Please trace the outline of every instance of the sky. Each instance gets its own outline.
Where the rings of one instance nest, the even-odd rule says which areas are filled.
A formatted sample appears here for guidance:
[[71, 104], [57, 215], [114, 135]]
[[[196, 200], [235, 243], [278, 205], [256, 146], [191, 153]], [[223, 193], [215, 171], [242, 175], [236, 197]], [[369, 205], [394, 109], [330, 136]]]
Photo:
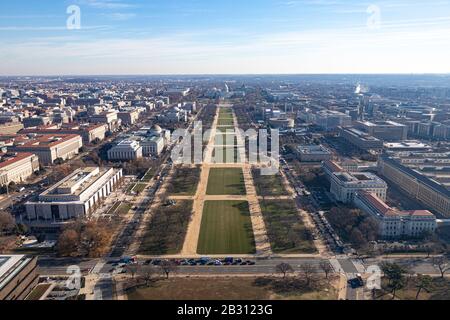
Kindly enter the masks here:
[[357, 0], [117, 0], [16, 0], [0, 2], [0, 75], [72, 75], [221, 74], [300, 74], [345, 73], [450, 73], [450, 0], [387, 0], [373, 1]]

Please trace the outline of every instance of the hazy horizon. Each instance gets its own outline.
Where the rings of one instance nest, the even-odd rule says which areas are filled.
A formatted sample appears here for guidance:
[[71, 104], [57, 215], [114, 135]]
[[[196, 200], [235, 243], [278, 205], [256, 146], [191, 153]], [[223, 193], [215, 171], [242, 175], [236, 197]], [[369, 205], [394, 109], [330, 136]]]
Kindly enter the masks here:
[[290, 74], [450, 74], [450, 62], [447, 56], [450, 51], [450, 2], [439, 0], [425, 2], [416, 0], [368, 1], [308, 0], [252, 0], [240, 2], [234, 0], [220, 3], [203, 0], [188, 1], [96, 0], [76, 0], [33, 2], [19, 0], [12, 3], [0, 2], [0, 39], [3, 45], [0, 49], [0, 76], [34, 76], [143, 75]]

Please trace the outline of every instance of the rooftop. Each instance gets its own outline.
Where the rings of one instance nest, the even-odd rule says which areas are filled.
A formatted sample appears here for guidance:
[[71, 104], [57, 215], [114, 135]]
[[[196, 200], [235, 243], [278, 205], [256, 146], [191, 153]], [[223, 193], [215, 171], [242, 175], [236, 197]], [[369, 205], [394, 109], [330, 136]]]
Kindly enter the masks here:
[[78, 169], [62, 180], [49, 188], [40, 195], [40, 200], [45, 199], [46, 196], [62, 198], [62, 197], [71, 195], [78, 196], [88, 189], [92, 185], [102, 177], [108, 173], [111, 169], [105, 168], [101, 169], [97, 167], [86, 167]]
[[81, 139], [80, 135], [74, 134], [52, 134], [54, 135], [46, 134], [37, 134], [34, 136], [29, 137], [21, 134], [14, 139], [14, 143], [16, 147], [32, 148], [47, 147], [53, 147], [61, 143], [66, 142], [77, 137]]
[[303, 154], [330, 154], [330, 152], [328, 149], [321, 145], [301, 145], [297, 147], [297, 149], [298, 151]]
[[342, 128], [342, 130], [350, 134], [359, 138], [360, 139], [368, 141], [380, 141], [380, 142], [382, 141], [368, 134], [367, 133], [354, 128]]
[[386, 121], [360, 121], [360, 123], [366, 126], [375, 127], [375, 126], [394, 127], [404, 127], [405, 125], [392, 121], [388, 121], [390, 120]]
[[14, 163], [25, 159], [34, 155], [33, 153], [16, 153], [12, 154], [4, 153], [0, 153], [0, 170]]
[[8, 284], [10, 280], [33, 259], [24, 255], [0, 255], [0, 291], [7, 284]]
[[427, 216], [429, 217], [434, 216], [430, 211], [426, 210], [408, 210], [406, 211], [398, 210], [387, 205], [387, 204], [374, 194], [364, 191], [359, 191], [358, 194], [360, 198], [371, 204], [371, 206], [375, 208], [380, 215], [385, 216]]
[[349, 184], [360, 184], [368, 182], [383, 184], [386, 184], [383, 180], [374, 174], [367, 172], [349, 173], [351, 172], [335, 172], [334, 174], [338, 179], [344, 183]]

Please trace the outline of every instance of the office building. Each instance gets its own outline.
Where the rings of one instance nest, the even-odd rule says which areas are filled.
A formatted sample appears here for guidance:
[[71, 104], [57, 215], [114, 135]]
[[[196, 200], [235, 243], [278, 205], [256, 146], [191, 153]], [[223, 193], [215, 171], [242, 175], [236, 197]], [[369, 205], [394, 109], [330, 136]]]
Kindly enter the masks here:
[[365, 191], [375, 194], [384, 201], [386, 199], [387, 185], [384, 181], [374, 174], [366, 172], [351, 173], [349, 172], [334, 172], [331, 176], [331, 186], [330, 191], [337, 201], [344, 203], [352, 203], [357, 192]]
[[163, 150], [164, 148], [164, 140], [162, 137], [152, 136], [154, 137], [146, 138], [140, 141], [140, 145], [142, 148], [142, 155], [145, 157], [155, 156], [159, 156]]
[[300, 161], [303, 162], [320, 162], [328, 160], [331, 160], [332, 157], [332, 153], [328, 149], [321, 145], [301, 145], [303, 146], [298, 146], [296, 149], [299, 156]]
[[123, 140], [116, 145], [107, 152], [108, 159], [114, 161], [125, 161], [138, 159], [143, 157], [143, 150], [138, 141], [130, 140]]
[[37, 265], [36, 267], [37, 257], [34, 257], [22, 255], [0, 255], [0, 300], [24, 300], [27, 296], [34, 288], [38, 282]]
[[368, 151], [369, 150], [381, 151], [383, 148], [383, 142], [380, 140], [362, 131], [352, 128], [340, 128], [340, 136], [348, 142], [359, 149]]
[[106, 124], [109, 132], [115, 132], [120, 128], [122, 121], [122, 120], [118, 118], [118, 115], [116, 111], [105, 111], [98, 114], [94, 114], [89, 116], [89, 122], [97, 124]]
[[378, 139], [385, 141], [402, 141], [407, 139], [408, 129], [406, 125], [402, 124], [392, 121], [356, 121], [355, 124], [356, 128], [361, 130]]
[[429, 208], [437, 212], [446, 217], [450, 217], [450, 191], [445, 186], [430, 178], [418, 171], [408, 167], [408, 166], [399, 162], [399, 160], [392, 158], [386, 155], [382, 155], [379, 159], [378, 165], [379, 173], [389, 181], [395, 184], [399, 188], [412, 198], [417, 200]]
[[381, 238], [392, 239], [409, 237], [414, 238], [420, 237], [435, 232], [437, 225], [436, 218], [429, 210], [415, 210], [403, 211], [394, 209], [390, 207], [376, 195], [363, 191], [357, 193], [354, 200], [354, 204], [359, 208], [371, 216], [377, 221], [379, 226], [378, 233]]
[[0, 185], [8, 185], [12, 182], [18, 183], [22, 183], [40, 169], [38, 157], [32, 153], [0, 153]]
[[117, 114], [118, 118], [121, 120], [123, 125], [129, 125], [129, 126], [133, 125], [138, 121], [139, 117], [139, 113], [137, 110], [134, 110], [130, 111], [122, 111], [118, 113]]
[[344, 113], [338, 111], [330, 110], [324, 110], [312, 115], [312, 119], [313, 123], [327, 131], [332, 131], [336, 130], [340, 127], [350, 127], [352, 123], [352, 120], [350, 116]]
[[48, 134], [36, 134], [28, 136], [20, 135], [14, 138], [14, 142], [12, 146], [8, 147], [8, 151], [26, 153], [33, 153], [38, 156], [40, 163], [44, 165], [51, 165], [57, 159], [67, 160], [76, 156], [79, 152], [79, 150], [83, 145], [81, 136], [74, 134], [56, 134], [52, 135]]
[[68, 176], [39, 195], [37, 200], [25, 203], [27, 221], [33, 222], [42, 220], [51, 222], [56, 221], [63, 221], [88, 216], [94, 212], [100, 204], [122, 181], [122, 169], [90, 167], [87, 167], [78, 169]]
[[32, 133], [41, 134], [76, 134], [81, 136], [84, 144], [89, 144], [96, 140], [100, 141], [104, 140], [107, 130], [107, 125], [103, 124], [90, 124], [88, 123], [84, 124], [70, 123], [70, 124], [46, 126], [47, 127], [28, 128], [19, 132], [22, 134], [28, 134]]

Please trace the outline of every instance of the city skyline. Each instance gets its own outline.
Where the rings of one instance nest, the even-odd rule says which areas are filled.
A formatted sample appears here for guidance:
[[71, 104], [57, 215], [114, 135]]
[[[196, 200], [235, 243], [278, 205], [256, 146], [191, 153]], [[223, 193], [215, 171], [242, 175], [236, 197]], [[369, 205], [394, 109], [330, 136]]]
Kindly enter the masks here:
[[[0, 39], [3, 45], [0, 51], [0, 75], [98, 75], [219, 74], [335, 74], [404, 73], [413, 74], [450, 72], [450, 64], [445, 53], [450, 51], [450, 33], [449, 2], [437, 0], [427, 4], [416, 1], [379, 1], [375, 2], [337, 1], [259, 1], [211, 3], [204, 1], [191, 1], [187, 4], [179, 1], [155, 1], [151, 2], [122, 0], [73, 0], [69, 1], [48, 1], [39, 4], [22, 1], [0, 4]], [[67, 27], [72, 14], [67, 8], [77, 6], [80, 10], [80, 29]]]

